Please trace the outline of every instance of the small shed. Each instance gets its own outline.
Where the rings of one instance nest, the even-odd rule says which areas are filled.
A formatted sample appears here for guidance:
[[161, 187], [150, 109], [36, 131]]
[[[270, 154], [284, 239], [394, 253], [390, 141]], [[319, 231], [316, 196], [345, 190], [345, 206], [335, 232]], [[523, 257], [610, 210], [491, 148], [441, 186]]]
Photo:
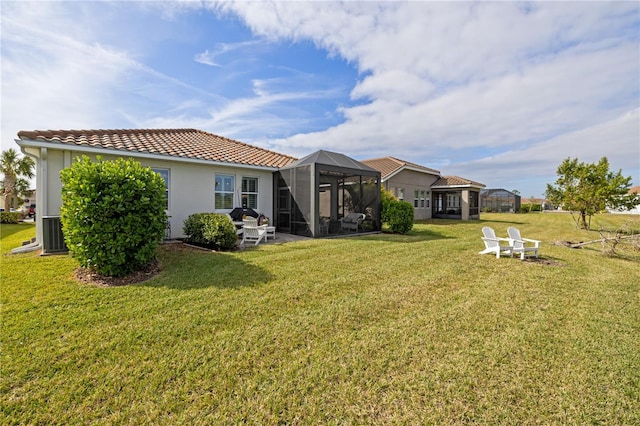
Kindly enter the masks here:
[[[321, 150], [309, 155], [282, 168], [277, 172], [274, 182], [276, 229], [281, 232], [312, 237], [320, 237], [344, 233], [380, 231], [381, 227], [380, 172], [343, 154]], [[363, 213], [365, 218], [355, 231], [342, 229], [341, 220], [351, 213]]]

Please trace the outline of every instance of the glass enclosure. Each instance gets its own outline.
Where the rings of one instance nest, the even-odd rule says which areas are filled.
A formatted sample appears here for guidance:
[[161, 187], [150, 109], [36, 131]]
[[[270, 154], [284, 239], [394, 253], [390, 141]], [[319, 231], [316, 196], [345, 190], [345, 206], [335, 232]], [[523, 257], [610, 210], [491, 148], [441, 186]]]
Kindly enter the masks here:
[[[318, 237], [350, 233], [360, 233], [380, 230], [380, 176], [379, 172], [342, 154], [325, 151], [318, 151], [280, 170], [274, 180], [276, 187], [274, 192], [276, 196], [276, 226], [278, 231], [313, 237]], [[352, 213], [362, 213], [365, 217], [348, 227], [342, 222]]]
[[518, 195], [503, 189], [485, 189], [480, 192], [480, 207], [482, 211], [489, 212], [519, 212], [521, 203], [521, 197]]

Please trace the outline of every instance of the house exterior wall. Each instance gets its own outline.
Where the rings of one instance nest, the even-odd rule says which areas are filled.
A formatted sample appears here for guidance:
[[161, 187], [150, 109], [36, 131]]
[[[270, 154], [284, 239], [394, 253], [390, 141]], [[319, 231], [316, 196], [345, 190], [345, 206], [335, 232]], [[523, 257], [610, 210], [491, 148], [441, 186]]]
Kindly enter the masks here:
[[[404, 188], [404, 201], [411, 203], [414, 207], [414, 220], [427, 219], [432, 218], [432, 200], [431, 185], [437, 181], [439, 176], [432, 175], [411, 170], [403, 170], [392, 176], [382, 183], [385, 189], [392, 191], [396, 196], [399, 195], [393, 191], [397, 188]], [[418, 206], [415, 205], [415, 191], [419, 192]], [[422, 190], [425, 195], [425, 200], [423, 205], [421, 199]]]
[[[156, 169], [164, 169], [169, 171], [168, 209], [166, 213], [170, 216], [171, 238], [179, 238], [184, 237], [182, 229], [184, 221], [190, 214], [203, 212], [228, 213], [233, 209], [215, 209], [215, 176], [218, 174], [234, 176], [234, 184], [233, 207], [241, 207], [241, 190], [243, 177], [258, 178], [258, 204], [255, 210], [269, 217], [273, 217], [273, 171], [269, 169], [229, 165], [207, 164], [140, 157], [132, 157], [144, 166]], [[50, 148], [42, 148], [38, 162], [39, 176], [46, 175], [46, 179], [38, 179], [38, 203], [47, 207], [37, 216], [59, 216], [62, 203], [61, 197], [62, 185], [59, 172], [73, 163], [83, 152], [74, 151], [54, 150]], [[126, 156], [101, 154], [102, 160], [114, 160], [118, 158], [130, 158]], [[97, 155], [91, 153], [83, 153], [95, 160]], [[41, 221], [37, 220], [37, 227], [41, 228]]]

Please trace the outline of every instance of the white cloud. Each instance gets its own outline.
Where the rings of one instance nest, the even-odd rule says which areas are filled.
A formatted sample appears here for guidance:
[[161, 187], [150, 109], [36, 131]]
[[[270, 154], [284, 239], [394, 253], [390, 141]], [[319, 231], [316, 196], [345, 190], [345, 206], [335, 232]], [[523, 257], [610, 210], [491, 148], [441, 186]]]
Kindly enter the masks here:
[[[195, 127], [300, 156], [320, 148], [340, 151], [358, 158], [392, 155], [493, 185], [516, 181], [537, 194], [543, 190], [543, 180], [551, 181], [558, 163], [570, 155], [591, 162], [606, 154], [613, 166], [632, 171], [635, 183], [640, 183], [638, 119], [640, 104], [640, 53], [638, 31], [640, 6], [633, 2], [229, 2], [216, 3], [186, 2], [7, 2], [2, 9], [2, 147], [22, 129], [126, 126], [137, 127]], [[251, 74], [246, 71], [266, 57], [269, 49], [291, 43], [312, 43], [355, 67], [360, 75], [346, 88], [344, 79], [331, 90], [317, 77], [326, 70], [300, 72], [269, 62], [264, 74]], [[233, 21], [239, 16], [256, 38], [243, 36], [239, 42], [224, 43], [200, 26], [190, 27], [196, 14], [203, 23], [203, 7]], [[204, 70], [200, 81], [187, 72], [160, 72], [145, 63], [149, 50], [161, 52], [166, 42], [195, 48], [180, 59], [194, 70]], [[312, 117], [313, 105], [330, 100], [334, 103]], [[100, 12], [99, 25], [81, 25]], [[332, 113], [342, 118], [324, 127]], [[135, 25], [146, 17], [156, 19], [145, 25]], [[218, 88], [241, 85], [218, 95]], [[499, 174], [491, 167], [500, 163]], [[166, 21], [158, 23], [159, 11]]]
[[564, 159], [571, 157], [587, 163], [596, 163], [601, 157], [607, 157], [612, 171], [622, 170], [625, 176], [631, 176], [635, 183], [640, 182], [640, 107], [607, 121], [596, 125], [560, 135], [537, 143], [522, 147], [517, 147], [496, 155], [448, 166], [451, 174], [471, 174], [478, 177], [477, 179], [491, 187], [502, 187], [506, 185], [508, 189], [528, 188], [522, 192], [524, 196], [535, 195], [540, 196], [548, 184], [555, 181], [557, 168]]
[[[486, 152], [515, 152], [529, 158], [528, 151], [551, 141], [568, 146], [563, 154], [579, 156], [586, 148], [569, 142], [578, 134], [598, 148], [605, 128], [629, 145], [637, 147], [640, 142], [634, 122], [614, 126], [618, 117], [640, 107], [640, 53], [637, 30], [639, 5], [632, 2], [402, 2], [334, 2], [262, 3], [223, 3], [217, 9], [241, 16], [256, 35], [273, 40], [310, 40], [333, 55], [339, 55], [357, 66], [364, 77], [351, 91], [352, 99], [366, 102], [339, 108], [345, 122], [322, 131], [305, 133], [270, 141], [272, 148], [301, 155], [320, 148], [340, 150], [358, 158], [393, 155], [426, 164], [463, 164], [456, 171], [481, 172], [471, 168], [472, 160]], [[558, 149], [541, 149], [537, 170], [556, 171]], [[506, 177], [513, 176], [516, 162], [505, 162]], [[631, 155], [629, 161], [638, 164], [638, 156]], [[467, 176], [479, 180], [491, 175]]]
[[214, 51], [205, 50], [205, 51], [195, 55], [194, 60], [197, 62], [207, 65], [218, 67], [223, 66], [216, 61], [216, 57], [238, 50], [259, 46], [263, 44], [263, 42], [258, 40], [252, 40], [236, 43], [217, 43]]

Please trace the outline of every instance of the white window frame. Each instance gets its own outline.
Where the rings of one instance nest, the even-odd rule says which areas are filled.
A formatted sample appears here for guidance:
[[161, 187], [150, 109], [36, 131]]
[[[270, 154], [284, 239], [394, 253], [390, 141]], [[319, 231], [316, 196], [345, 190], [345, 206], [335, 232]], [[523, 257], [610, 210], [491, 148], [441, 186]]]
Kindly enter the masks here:
[[[245, 195], [247, 198], [246, 207], [251, 208], [258, 211], [259, 201], [259, 178], [255, 177], [247, 176], [243, 176], [241, 179], [241, 203], [244, 208], [246, 203], [244, 203]], [[251, 180], [255, 181], [255, 192], [249, 191], [249, 187], [247, 184], [247, 191], [244, 191], [244, 186], [245, 180]], [[249, 195], [255, 195], [255, 206], [250, 205], [249, 200]]]
[[[214, 175], [214, 210], [232, 210], [235, 203], [235, 180], [236, 176], [232, 174], [227, 174], [222, 173]], [[217, 202], [218, 198], [218, 194], [222, 194], [224, 196], [223, 200], [225, 200], [227, 195], [231, 194], [231, 207], [226, 207], [224, 201], [222, 206], [218, 206]], [[231, 188], [217, 188], [219, 178], [223, 186], [226, 178], [230, 178], [231, 182]]]
[[[164, 168], [160, 168], [152, 167], [151, 170], [161, 176], [165, 182], [165, 186], [166, 204], [165, 209], [166, 211], [170, 211], [170, 169]], [[165, 173], [166, 171], [166, 179], [163, 173]]]

